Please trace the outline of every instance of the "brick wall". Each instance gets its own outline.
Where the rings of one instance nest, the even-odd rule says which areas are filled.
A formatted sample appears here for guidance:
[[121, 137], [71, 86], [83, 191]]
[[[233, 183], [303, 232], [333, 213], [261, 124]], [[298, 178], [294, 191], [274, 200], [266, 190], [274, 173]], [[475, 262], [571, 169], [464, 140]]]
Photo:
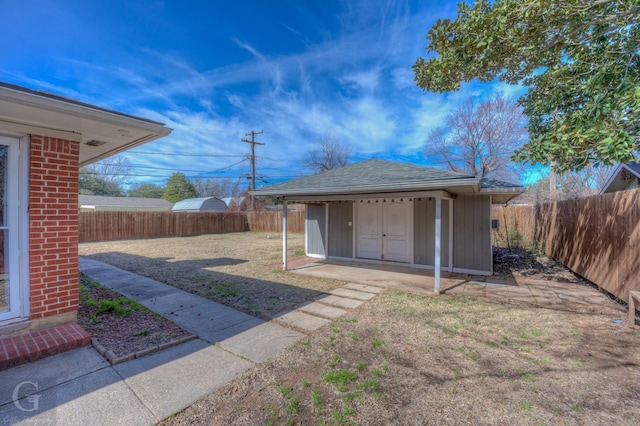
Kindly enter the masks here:
[[78, 189], [79, 143], [65, 140], [32, 135], [30, 149], [29, 198], [30, 289], [31, 319], [37, 319], [77, 311], [78, 301]]

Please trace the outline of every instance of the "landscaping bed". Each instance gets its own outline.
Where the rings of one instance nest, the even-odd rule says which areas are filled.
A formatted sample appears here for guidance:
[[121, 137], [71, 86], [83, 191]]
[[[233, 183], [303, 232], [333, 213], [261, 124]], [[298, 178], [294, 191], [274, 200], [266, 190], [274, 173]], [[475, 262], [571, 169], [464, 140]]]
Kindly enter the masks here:
[[105, 287], [85, 275], [81, 274], [80, 279], [80, 303], [77, 317], [79, 325], [83, 327], [91, 336], [98, 350], [112, 363], [145, 355], [170, 346], [194, 337], [193, 335], [162, 316], [152, 312], [145, 307], [134, 301], [123, 296], [119, 293]]

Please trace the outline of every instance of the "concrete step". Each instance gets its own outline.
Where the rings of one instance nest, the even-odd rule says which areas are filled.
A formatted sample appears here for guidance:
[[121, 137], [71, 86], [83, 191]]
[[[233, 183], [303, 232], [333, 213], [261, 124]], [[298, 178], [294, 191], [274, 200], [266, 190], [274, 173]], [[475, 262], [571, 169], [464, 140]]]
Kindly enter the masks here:
[[274, 319], [294, 328], [297, 328], [306, 331], [313, 331], [330, 322], [330, 320], [311, 315], [297, 310], [295, 310], [276, 316]]
[[82, 347], [91, 343], [91, 338], [88, 333], [77, 324], [67, 324], [37, 331], [33, 331], [19, 335], [0, 339], [0, 371], [40, 359], [48, 356]]
[[361, 305], [364, 301], [347, 298], [341, 297], [334, 295], [324, 295], [317, 298], [316, 301], [326, 305], [335, 306], [342, 308], [352, 309], [357, 307]]
[[315, 302], [310, 302], [302, 305], [297, 308], [297, 310], [305, 312], [314, 315], [330, 319], [338, 318], [348, 312], [343, 309], [326, 305], [321, 303]]
[[382, 293], [383, 289], [382, 288], [373, 286], [360, 284], [356, 283], [350, 283], [346, 285], [345, 284], [345, 288], [358, 291], [376, 294], [376, 295]]
[[338, 296], [343, 297], [360, 300], [366, 301], [371, 299], [376, 296], [376, 294], [355, 290], [344, 288], [338, 288], [331, 291], [330, 293]]

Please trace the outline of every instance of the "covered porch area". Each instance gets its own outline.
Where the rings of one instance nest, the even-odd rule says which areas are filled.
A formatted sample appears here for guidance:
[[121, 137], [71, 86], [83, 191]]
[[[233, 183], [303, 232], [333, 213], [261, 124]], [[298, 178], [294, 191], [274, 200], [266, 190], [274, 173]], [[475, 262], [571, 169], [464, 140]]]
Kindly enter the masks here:
[[[457, 296], [484, 297], [498, 302], [519, 303], [543, 308], [590, 313], [601, 312], [605, 309], [619, 310], [619, 306], [605, 295], [599, 292], [597, 287], [582, 283], [573, 283], [531, 278], [516, 273], [490, 276], [453, 273], [442, 271], [440, 279], [440, 294]], [[289, 262], [288, 269], [291, 273], [334, 279], [389, 289], [397, 289], [425, 295], [433, 295], [435, 282], [434, 271], [430, 270], [412, 268], [406, 265], [377, 264], [364, 262], [324, 259], [301, 258]]]

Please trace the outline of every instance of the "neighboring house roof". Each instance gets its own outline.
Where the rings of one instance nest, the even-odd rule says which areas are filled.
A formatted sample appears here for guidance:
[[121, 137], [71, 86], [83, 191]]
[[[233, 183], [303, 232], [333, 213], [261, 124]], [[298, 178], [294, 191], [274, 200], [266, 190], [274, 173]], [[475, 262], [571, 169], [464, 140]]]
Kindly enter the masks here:
[[80, 142], [80, 167], [167, 135], [173, 131], [161, 123], [88, 104], [64, 97], [11, 84], [0, 82], [0, 119], [3, 123], [3, 129], [28, 134], [42, 134], [72, 141]]
[[483, 178], [456, 172], [432, 168], [427, 168], [410, 164], [374, 159], [361, 162], [303, 177], [254, 191], [254, 195], [270, 195], [291, 198], [303, 196], [390, 193], [435, 190], [445, 190], [453, 194], [483, 194], [496, 196], [495, 202], [503, 203], [523, 192], [525, 187], [505, 182]]
[[627, 164], [620, 164], [613, 172], [605, 184], [599, 194], [609, 193], [634, 188], [638, 188], [640, 185], [640, 163], [636, 162], [631, 162]]
[[98, 206], [113, 207], [128, 207], [151, 208], [163, 208], [167, 210], [171, 209], [173, 203], [163, 199], [131, 197], [115, 197], [105, 196], [83, 195], [79, 195], [79, 206], [82, 207]]
[[175, 203], [171, 210], [174, 211], [227, 211], [227, 207], [225, 203], [221, 199], [214, 197], [205, 197], [201, 198], [186, 199]]

